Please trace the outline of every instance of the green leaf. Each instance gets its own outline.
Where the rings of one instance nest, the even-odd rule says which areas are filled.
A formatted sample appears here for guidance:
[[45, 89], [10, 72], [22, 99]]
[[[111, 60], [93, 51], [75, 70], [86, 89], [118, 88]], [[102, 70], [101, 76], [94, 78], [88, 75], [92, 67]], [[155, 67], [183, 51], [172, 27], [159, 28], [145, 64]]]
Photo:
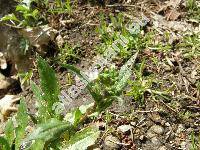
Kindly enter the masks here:
[[26, 105], [24, 99], [21, 99], [20, 102], [19, 109], [18, 107], [18, 112], [16, 118], [16, 122], [17, 120], [18, 125], [24, 128], [26, 128], [26, 127], [28, 123], [28, 115]]
[[68, 123], [59, 121], [60, 120], [55, 119], [51, 119], [49, 120], [45, 123], [39, 125], [35, 131], [33, 131], [33, 133], [29, 135], [27, 139], [24, 141], [39, 140], [43, 140], [45, 142], [54, 140], [60, 138], [61, 134], [62, 134], [66, 131], [70, 131], [72, 130], [72, 126]]
[[115, 83], [113, 87], [115, 87], [115, 88], [117, 92], [121, 92], [123, 88], [124, 88], [127, 83], [129, 78], [131, 75], [132, 70], [131, 70], [134, 64], [138, 54], [138, 52], [136, 52], [135, 55], [132, 56], [125, 65], [122, 66], [119, 72], [118, 80], [119, 81]]
[[78, 132], [73, 136], [71, 138], [64, 149], [69, 150], [85, 150], [90, 146], [94, 144], [98, 137], [99, 137], [100, 133], [98, 128], [94, 126], [90, 126]]
[[39, 118], [36, 118], [40, 121], [38, 122], [43, 122], [41, 121], [45, 122], [49, 117], [50, 119], [50, 116], [47, 109], [45, 100], [43, 99], [42, 94], [43, 93], [41, 89], [32, 81], [30, 81], [31, 88], [37, 100], [38, 104], [38, 115], [37, 117]]
[[94, 100], [98, 103], [100, 103], [100, 102], [102, 99], [100, 92], [94, 88], [95, 86], [95, 84], [94, 84], [87, 79], [86, 75], [85, 75], [77, 68], [71, 65], [67, 64], [61, 64], [61, 66], [65, 68], [70, 70], [75, 73], [86, 82], [87, 86], [86, 87], [92, 96]]
[[0, 148], [2, 148], [2, 150], [11, 150], [11, 149], [8, 142], [4, 137], [0, 137]]
[[9, 14], [7, 15], [6, 15], [0, 19], [0, 21], [11, 21], [9, 20], [20, 22], [16, 17], [14, 14]]
[[19, 149], [19, 148], [21, 144], [21, 140], [24, 138], [25, 134], [25, 130], [28, 124], [28, 118], [29, 120], [28, 115], [26, 105], [24, 101], [24, 99], [21, 99], [18, 111], [16, 118], [17, 124], [18, 122], [18, 127], [17, 127], [15, 132], [16, 136], [15, 143], [15, 149]]
[[10, 146], [11, 145], [12, 145], [15, 138], [14, 131], [15, 129], [14, 128], [13, 121], [10, 119], [7, 123], [5, 129], [5, 136]]
[[77, 108], [78, 109], [76, 109], [72, 112], [65, 115], [65, 120], [71, 123], [72, 125], [77, 126], [79, 122], [82, 115], [81, 111]]
[[45, 142], [42, 140], [36, 140], [31, 146], [30, 150], [43, 150], [44, 148]]
[[17, 5], [16, 7], [16, 11], [23, 12], [21, 13], [26, 13], [30, 10], [29, 9], [27, 6], [23, 5]]
[[49, 113], [52, 115], [54, 113], [52, 109], [52, 107], [55, 102], [59, 102], [59, 97], [58, 97], [60, 93], [59, 85], [56, 77], [55, 72], [49, 65], [45, 60], [40, 57], [38, 59], [38, 67], [40, 78], [41, 84], [41, 88], [44, 93], [44, 95], [43, 97], [47, 104], [47, 108]]
[[42, 92], [40, 88], [32, 81], [30, 81], [30, 85], [33, 92], [37, 99], [39, 103], [43, 100], [42, 96]]

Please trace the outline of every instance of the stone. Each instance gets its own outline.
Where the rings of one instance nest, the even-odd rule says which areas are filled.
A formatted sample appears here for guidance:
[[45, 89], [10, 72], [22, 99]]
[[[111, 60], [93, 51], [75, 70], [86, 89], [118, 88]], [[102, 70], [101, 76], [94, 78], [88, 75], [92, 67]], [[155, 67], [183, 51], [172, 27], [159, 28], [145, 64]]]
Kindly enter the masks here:
[[109, 150], [119, 149], [120, 147], [118, 143], [120, 143], [120, 140], [116, 137], [112, 135], [108, 135], [105, 139], [104, 142], [104, 149]]
[[147, 134], [147, 138], [151, 139], [152, 138], [156, 136], [157, 135], [153, 132], [151, 131], [153, 130], [148, 130], [146, 136]]
[[158, 125], [155, 125], [151, 127], [150, 130], [151, 130], [155, 133], [159, 135], [162, 135], [164, 132], [164, 128], [163, 127]]
[[164, 133], [164, 128], [161, 126], [158, 125], [155, 125], [151, 126], [151, 127], [147, 132], [147, 138], [151, 139], [152, 138], [156, 136], [156, 135], [160, 135]]
[[129, 131], [133, 128], [131, 125], [122, 125], [118, 127], [117, 130], [123, 132], [121, 133], [125, 133]]
[[166, 146], [163, 146], [159, 147], [159, 149], [157, 150], [167, 150]]
[[160, 140], [156, 137], [153, 137], [151, 140], [152, 144], [155, 146], [160, 146], [161, 144]]

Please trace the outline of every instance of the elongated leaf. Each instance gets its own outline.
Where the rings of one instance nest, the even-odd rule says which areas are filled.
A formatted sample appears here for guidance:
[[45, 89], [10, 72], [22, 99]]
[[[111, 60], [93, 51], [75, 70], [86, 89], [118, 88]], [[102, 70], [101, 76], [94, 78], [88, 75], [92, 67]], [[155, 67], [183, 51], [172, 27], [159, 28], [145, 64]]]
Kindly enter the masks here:
[[2, 150], [10, 150], [11, 149], [8, 142], [4, 137], [0, 137], [0, 148], [2, 148]]
[[29, 8], [27, 6], [23, 5], [17, 5], [16, 7], [16, 11], [23, 12], [28, 12], [29, 10]]
[[45, 122], [48, 118], [50, 118], [47, 108], [46, 104], [42, 96], [42, 92], [40, 88], [32, 81], [30, 82], [31, 88], [37, 100], [38, 104], [38, 116], [39, 122], [43, 122], [41, 121]]
[[121, 92], [122, 90], [125, 86], [128, 80], [131, 75], [132, 70], [131, 70], [134, 64], [138, 54], [138, 52], [136, 52], [135, 55], [132, 56], [125, 65], [122, 66], [119, 72], [118, 81], [114, 86], [117, 92]]
[[76, 109], [72, 112], [66, 114], [64, 120], [65, 120], [71, 123], [72, 125], [77, 126], [79, 122], [82, 115], [81, 111], [77, 108], [78, 109]]
[[20, 102], [19, 109], [18, 107], [18, 112], [16, 118], [16, 122], [17, 120], [18, 125], [24, 128], [27, 126], [28, 122], [28, 116], [26, 104], [25, 105], [24, 99], [21, 99]]
[[30, 81], [31, 88], [39, 103], [41, 103], [42, 99], [43, 101], [42, 96], [42, 92], [40, 88], [32, 81]]
[[71, 65], [67, 64], [61, 64], [61, 66], [65, 68], [70, 70], [75, 73], [81, 78], [86, 81], [87, 85], [87, 87], [86, 87], [89, 91], [95, 101], [98, 103], [100, 102], [102, 98], [100, 93], [96, 90], [97, 91], [94, 91], [95, 87], [94, 89], [95, 85], [91, 82], [90, 83], [89, 79], [87, 79], [86, 75], [85, 75], [77, 68]]
[[5, 136], [10, 146], [11, 145], [12, 145], [15, 138], [14, 131], [15, 129], [14, 128], [13, 121], [10, 119], [7, 123], [5, 129]]
[[54, 119], [50, 119], [50, 120], [43, 124], [39, 125], [35, 131], [34, 130], [32, 134], [30, 134], [30, 135], [26, 140], [26, 141], [37, 140], [43, 140], [44, 142], [54, 140], [60, 137], [62, 133], [64, 133], [66, 131], [71, 131], [72, 129], [71, 125], [69, 123], [58, 121], [60, 120]]
[[42, 140], [36, 140], [31, 146], [30, 150], [43, 150], [44, 148], [45, 142]]
[[15, 149], [19, 149], [20, 145], [21, 145], [21, 141], [25, 136], [25, 128], [27, 127], [28, 123], [28, 117], [26, 105], [24, 101], [24, 99], [21, 99], [18, 111], [16, 118], [16, 120], [18, 124], [18, 126], [15, 131], [16, 136], [15, 143]]
[[53, 112], [52, 107], [54, 103], [59, 101], [59, 99], [58, 97], [60, 93], [59, 85], [56, 77], [55, 74], [54, 70], [50, 67], [46, 61], [40, 57], [38, 59], [38, 68], [40, 76], [41, 82], [41, 88], [44, 93], [44, 99], [46, 100], [47, 104], [47, 108], [49, 113], [52, 114]]
[[10, 21], [11, 20], [20, 22], [16, 17], [14, 14], [9, 14], [7, 15], [6, 15], [0, 19], [0, 21]]
[[69, 150], [85, 150], [90, 146], [94, 144], [98, 137], [99, 137], [100, 133], [97, 127], [93, 126], [89, 126], [91, 127], [88, 127], [78, 132], [72, 137], [71, 138], [66, 147], [62, 149]]

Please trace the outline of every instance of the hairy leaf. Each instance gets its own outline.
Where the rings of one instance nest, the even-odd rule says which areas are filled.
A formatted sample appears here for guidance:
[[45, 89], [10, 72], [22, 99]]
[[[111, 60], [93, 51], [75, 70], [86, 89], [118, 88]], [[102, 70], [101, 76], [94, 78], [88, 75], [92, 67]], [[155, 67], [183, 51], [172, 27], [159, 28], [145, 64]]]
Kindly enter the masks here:
[[14, 131], [15, 129], [14, 128], [13, 121], [10, 119], [7, 123], [5, 129], [5, 136], [10, 146], [11, 145], [12, 145], [15, 138]]
[[102, 99], [100, 92], [98, 90], [94, 90], [96, 89], [94, 84], [87, 79], [86, 75], [85, 75], [77, 68], [71, 65], [67, 64], [62, 64], [61, 66], [70, 70], [75, 73], [81, 78], [86, 81], [87, 85], [87, 88], [95, 101], [98, 103], [100, 103], [100, 102]]
[[60, 138], [61, 134], [62, 134], [66, 131], [71, 131], [72, 129], [71, 125], [69, 123], [58, 121], [60, 120], [55, 119], [51, 119], [49, 120], [45, 123], [44, 124], [40, 124], [34, 132], [33, 130], [33, 133], [29, 135], [27, 139], [26, 140], [26, 141], [37, 140], [43, 140], [45, 142], [53, 140]]
[[49, 65], [45, 60], [40, 57], [38, 59], [38, 67], [41, 83], [41, 88], [44, 93], [44, 95], [43, 97], [46, 102], [48, 111], [51, 115], [54, 113], [52, 109], [52, 107], [54, 103], [59, 101], [59, 99], [58, 97], [60, 93], [59, 85], [56, 77], [55, 72]]
[[24, 99], [21, 99], [18, 111], [16, 118], [17, 124], [18, 122], [18, 128], [17, 126], [15, 133], [16, 131], [15, 147], [17, 149], [19, 149], [21, 142], [22, 138], [23, 139], [25, 135], [25, 128], [27, 127], [28, 123], [28, 117], [26, 105], [24, 101]]
[[2, 150], [10, 150], [11, 149], [8, 142], [5, 138], [1, 137], [0, 138], [0, 150], [2, 147]]
[[36, 97], [38, 104], [38, 116], [39, 122], [43, 122], [41, 121], [45, 122], [48, 118], [50, 118], [46, 105], [46, 103], [43, 98], [42, 96], [42, 92], [40, 88], [32, 81], [30, 82], [31, 88], [33, 92]]
[[70, 150], [85, 150], [90, 146], [94, 144], [98, 137], [99, 137], [100, 133], [98, 128], [94, 126], [90, 126], [78, 132], [73, 136], [72, 136], [70, 140], [67, 144], [67, 146], [63, 149]]
[[43, 150], [44, 148], [45, 142], [42, 140], [36, 140], [31, 146], [30, 150]]

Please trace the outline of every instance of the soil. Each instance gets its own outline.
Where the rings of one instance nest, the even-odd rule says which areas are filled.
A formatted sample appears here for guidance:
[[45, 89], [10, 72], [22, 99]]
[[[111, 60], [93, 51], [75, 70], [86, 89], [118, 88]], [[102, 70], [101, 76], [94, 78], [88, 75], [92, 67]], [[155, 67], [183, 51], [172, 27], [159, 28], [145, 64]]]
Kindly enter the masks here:
[[[101, 124], [106, 123], [106, 125], [99, 125], [102, 132], [102, 137], [97, 143], [97, 147], [101, 149], [110, 149], [105, 147], [105, 137], [111, 135], [119, 139], [121, 144], [111, 149], [130, 149], [153, 150], [157, 149], [162, 150], [175, 150], [181, 149], [185, 150], [192, 146], [191, 135], [193, 132], [197, 142], [200, 131], [200, 92], [197, 87], [196, 83], [200, 81], [200, 57], [198, 55], [192, 59], [188, 59], [183, 56], [180, 49], [176, 47], [182, 38], [172, 41], [172, 48], [169, 52], [159, 51], [153, 51], [147, 47], [139, 55], [136, 63], [140, 63], [145, 57], [147, 65], [144, 71], [148, 74], [154, 74], [157, 81], [163, 81], [154, 85], [163, 91], [169, 90], [169, 100], [162, 97], [153, 99], [149, 92], [145, 93], [145, 103], [141, 105], [131, 97], [127, 96], [123, 96], [124, 102], [122, 106], [117, 103], [100, 115], [97, 120], [93, 121]], [[150, 21], [145, 28], [148, 32], [153, 30], [155, 21], [153, 17], [155, 14], [165, 18], [166, 24], [170, 24], [170, 21], [177, 21], [176, 24], [180, 22], [186, 22], [188, 26], [191, 25], [193, 30], [200, 23], [192, 23], [187, 19], [185, 10], [180, 7], [184, 7], [183, 3], [179, 4], [176, 9], [181, 15], [171, 17], [167, 16], [169, 11], [174, 10], [173, 6], [166, 7], [169, 1], [154, 0], [150, 1], [130, 0], [129, 3], [118, 1], [106, 1], [106, 3], [99, 2], [95, 4], [90, 4], [84, 1], [80, 1], [77, 8], [73, 10], [71, 15], [64, 14], [54, 15], [48, 15], [49, 26], [57, 30], [63, 40], [73, 46], [78, 46], [77, 52], [80, 59], [70, 60], [72, 64], [85, 71], [92, 65], [98, 54], [97, 47], [102, 41], [100, 35], [96, 32], [96, 28], [100, 26], [100, 16], [103, 12], [108, 23], [110, 23], [109, 15], [112, 14], [115, 16], [119, 13], [125, 13], [127, 23], [131, 17], [139, 17], [143, 14], [148, 17]], [[55, 56], [46, 56], [56, 71], [62, 90], [67, 91], [69, 87], [67, 79], [68, 72], [51, 59]], [[31, 91], [29, 86], [25, 86], [20, 94], [25, 97], [28, 106], [31, 113], [35, 113], [35, 99]], [[92, 99], [88, 91], [84, 89], [70, 107], [69, 110], [81, 105], [91, 103]], [[183, 32], [172, 29], [161, 26], [158, 26], [157, 30], [163, 33], [163, 31], [169, 31], [173, 34]], [[130, 132], [122, 132], [118, 131], [118, 127], [123, 125], [132, 125]], [[34, 74], [32, 80], [38, 83], [40, 83], [36, 66], [33, 66]], [[6, 27], [0, 26], [0, 35], [8, 34], [13, 36], [11, 29], [1, 30]], [[164, 42], [162, 34], [157, 34], [154, 39], [154, 42]], [[150, 57], [154, 57], [158, 58], [159, 63], [156, 65]], [[109, 121], [105, 117], [108, 112], [113, 118]], [[30, 57], [34, 60], [35, 54]], [[0, 36], [0, 42], [6, 39], [1, 40], [2, 36]], [[0, 11], [2, 5], [0, 0]], [[167, 57], [170, 61], [166, 62]], [[53, 41], [54, 45], [57, 42]]]

